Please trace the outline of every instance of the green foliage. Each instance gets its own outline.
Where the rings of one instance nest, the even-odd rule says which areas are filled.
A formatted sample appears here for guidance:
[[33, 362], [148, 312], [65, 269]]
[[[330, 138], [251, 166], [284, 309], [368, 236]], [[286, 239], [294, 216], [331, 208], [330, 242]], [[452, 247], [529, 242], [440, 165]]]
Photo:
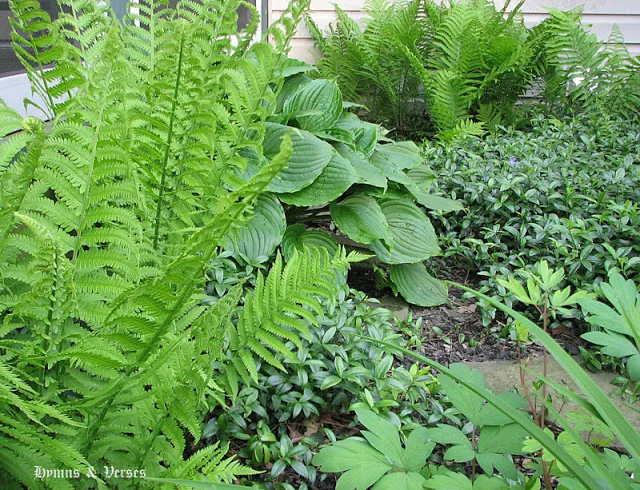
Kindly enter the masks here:
[[446, 140], [456, 139], [468, 135], [478, 135], [509, 118], [514, 104], [530, 84], [535, 75], [534, 54], [529, 45], [530, 32], [517, 14], [520, 6], [516, 6], [508, 17], [503, 14], [509, 6], [498, 12], [490, 1], [455, 2], [448, 5], [440, 5], [430, 1], [389, 2], [383, 0], [368, 2], [364, 10], [368, 15], [363, 29], [338, 8], [338, 21], [324, 37], [308, 15], [306, 20], [323, 56], [318, 61], [320, 76], [336, 78], [345, 96], [351, 100], [364, 102], [372, 119], [390, 124], [402, 135], [415, 131], [415, 118], [428, 117], [429, 127]]
[[[631, 56], [626, 48], [622, 34], [617, 26], [613, 28], [606, 46], [581, 25], [581, 9], [564, 12], [550, 8], [550, 17], [534, 28], [534, 37], [541, 50], [539, 54], [543, 77], [546, 84], [545, 97], [550, 100], [559, 99], [562, 104], [605, 114], [634, 117], [640, 105], [640, 77], [638, 70], [640, 60]], [[566, 86], [570, 88], [565, 98]]]
[[583, 312], [588, 314], [587, 322], [602, 330], [583, 333], [582, 338], [600, 347], [600, 352], [615, 358], [625, 358], [626, 370], [632, 382], [640, 381], [640, 294], [633, 281], [624, 279], [619, 273], [614, 273], [609, 276], [609, 282], [600, 284], [599, 288], [603, 296], [613, 307], [592, 299], [585, 299], [580, 301]]
[[614, 27], [606, 47], [581, 24], [581, 11], [564, 12], [550, 8], [550, 17], [532, 29], [525, 27], [520, 10], [523, 2], [512, 6], [508, 1], [500, 11], [489, 0], [475, 0], [439, 4], [430, 0], [394, 1], [370, 0], [364, 10], [367, 14], [362, 27], [337, 8], [337, 21], [323, 34], [308, 14], [306, 21], [322, 55], [317, 62], [321, 77], [336, 78], [345, 98], [365, 105], [372, 120], [390, 125], [401, 135], [424, 136], [425, 132], [434, 133], [443, 141], [454, 141], [469, 136], [480, 136], [498, 126], [514, 123], [514, 105], [529, 90], [539, 95], [552, 111], [582, 110], [634, 118], [639, 106], [639, 61], [628, 53], [619, 29]]
[[[268, 188], [274, 194], [261, 198], [254, 216], [243, 230], [234, 235], [228, 248], [236, 258], [254, 266], [267, 262], [281, 239], [284, 258], [289, 259], [294, 250], [306, 246], [327, 248], [332, 255], [338, 246], [335, 238], [324, 231], [305, 226], [318, 226], [332, 220], [341, 233], [374, 253], [384, 263], [392, 265], [392, 279], [399, 277], [398, 290], [404, 297], [424, 306], [446, 302], [446, 288], [427, 273], [424, 261], [441, 253], [434, 230], [422, 207], [446, 211], [460, 209], [459, 204], [450, 199], [432, 195], [429, 190], [435, 178], [417, 146], [410, 142], [389, 142], [382, 127], [363, 121], [343, 108], [342, 95], [335, 81], [313, 80], [304, 74], [305, 66], [288, 62], [294, 75], [287, 78], [278, 96], [277, 110], [269, 116], [264, 143], [266, 161], [279, 152], [281, 136], [291, 132], [292, 152], [287, 166]], [[246, 170], [238, 175], [242, 179], [250, 178], [259, 167], [260, 158], [256, 151], [245, 151], [249, 161]], [[412, 265], [395, 272], [394, 265]], [[284, 215], [289, 226], [283, 230]], [[412, 289], [420, 289], [420, 294], [413, 294]], [[409, 268], [412, 274], [403, 274]]]
[[617, 271], [637, 281], [640, 219], [635, 198], [639, 190], [638, 155], [640, 151], [640, 135], [636, 124], [619, 120], [593, 119], [582, 116], [574, 119], [533, 119], [533, 130], [527, 133], [513, 130], [505, 130], [482, 141], [471, 141], [451, 147], [431, 146], [431, 164], [439, 178], [435, 186], [443, 196], [457, 198], [465, 207], [465, 211], [434, 220], [447, 258], [459, 262], [463, 259], [487, 278], [486, 284], [505, 297], [505, 290], [492, 279], [545, 259], [552, 268], [564, 267], [566, 284], [577, 290], [591, 290], [611, 272]]
[[[9, 488], [86, 488], [105, 484], [104, 466], [137, 470], [139, 479], [119, 481], [119, 488], [157, 486], [141, 476], [160, 477], [166, 485], [231, 480], [254, 472], [226, 456], [229, 446], [215, 443], [193, 453], [202, 435], [200, 421], [225, 395], [224, 384], [233, 392], [233, 369], [242, 378], [256, 372], [257, 360], [273, 360], [273, 350], [292, 352], [280, 339], [297, 342], [301, 319], [313, 319], [319, 299], [334, 296], [333, 276], [344, 274], [348, 258], [342, 252], [333, 258], [318, 252], [295, 253], [286, 268], [279, 261], [272, 273], [255, 281], [255, 290], [243, 297], [242, 281], [236, 282], [216, 301], [209, 300], [204, 292], [207, 267], [224, 246], [231, 247], [257, 201], [264, 221], [284, 227], [265, 192], [286, 167], [293, 151], [293, 136], [281, 133], [277, 150], [269, 153], [263, 141], [270, 128], [266, 121], [284, 79], [285, 53], [304, 4], [294, 3], [267, 33], [277, 41], [278, 49], [263, 41], [249, 45], [258, 23], [237, 32], [237, 1], [179, 2], [175, 10], [160, 2], [135, 3], [121, 25], [100, 2], [64, 2], [63, 14], [52, 23], [36, 2], [12, 0], [15, 48], [36, 91], [44, 101], [43, 111], [51, 117], [50, 125], [31, 117], [23, 121], [2, 103], [0, 128], [4, 136], [22, 128], [24, 132], [9, 137], [0, 149], [0, 396], [0, 485]], [[35, 479], [34, 467], [78, 471], [79, 479]], [[236, 177], [252, 165], [255, 154], [258, 163], [247, 180]], [[241, 250], [248, 256], [260, 248], [254, 244]], [[265, 245], [271, 254], [273, 240]]]
[[[343, 278], [334, 301], [322, 300], [322, 313], [316, 316], [317, 323], [305, 321], [311, 337], [300, 337], [301, 347], [288, 340], [286, 347], [295, 350], [295, 358], [289, 359], [276, 350], [273, 355], [288, 368], [284, 372], [267, 363], [258, 363], [258, 380], [255, 384], [243, 386], [228, 408], [217, 408], [203, 431], [205, 438], [213, 437], [244, 446], [239, 455], [256, 469], [269, 469], [268, 478], [281, 481], [285, 469], [290, 468], [312, 485], [316, 479], [315, 469], [311, 464], [312, 451], [327, 437], [333, 437], [331, 418], [324, 415], [328, 410], [337, 414], [350, 407], [363, 408], [387, 415], [398, 421], [410, 421], [410, 415], [416, 410], [428, 418], [433, 394], [436, 387], [435, 379], [425, 370], [415, 365], [408, 368], [393, 365], [394, 358], [387, 351], [361, 339], [358, 334], [364, 329], [373, 337], [397, 344], [401, 341], [391, 322], [391, 312], [372, 306], [364, 295], [349, 290]], [[397, 416], [389, 410], [399, 411]]]

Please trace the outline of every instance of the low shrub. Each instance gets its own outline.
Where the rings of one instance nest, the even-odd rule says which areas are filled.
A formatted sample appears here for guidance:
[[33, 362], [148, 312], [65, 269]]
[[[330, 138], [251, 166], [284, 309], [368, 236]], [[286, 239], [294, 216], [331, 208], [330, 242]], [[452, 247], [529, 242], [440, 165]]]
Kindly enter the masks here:
[[611, 272], [616, 271], [636, 280], [640, 277], [640, 213], [637, 202], [640, 191], [640, 125], [619, 120], [596, 120], [583, 116], [564, 120], [538, 118], [532, 121], [532, 130], [527, 133], [505, 129], [483, 140], [468, 140], [455, 146], [427, 145], [425, 150], [431, 153], [430, 163], [438, 176], [436, 187], [444, 195], [460, 200], [466, 209], [434, 221], [438, 228], [446, 257], [458, 265], [462, 262], [470, 269], [478, 269], [488, 285], [496, 287], [503, 297], [506, 291], [492, 279], [498, 274], [504, 275], [544, 259], [553, 267], [564, 267], [567, 284], [577, 289], [591, 290]]

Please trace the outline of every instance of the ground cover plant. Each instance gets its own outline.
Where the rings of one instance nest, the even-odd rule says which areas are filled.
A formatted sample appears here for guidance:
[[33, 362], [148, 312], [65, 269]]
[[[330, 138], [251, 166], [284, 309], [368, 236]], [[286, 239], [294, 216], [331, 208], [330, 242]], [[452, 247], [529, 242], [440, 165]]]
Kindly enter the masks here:
[[478, 135], [499, 125], [512, 124], [514, 105], [529, 90], [535, 92], [558, 114], [569, 110], [590, 110], [613, 115], [630, 115], [637, 111], [639, 101], [638, 60], [628, 54], [620, 30], [615, 28], [606, 44], [602, 43], [581, 24], [581, 12], [577, 10], [567, 12], [551, 9], [549, 18], [534, 28], [526, 28], [519, 10], [523, 4], [507, 4], [499, 11], [491, 1], [481, 0], [440, 3], [429, 0], [395, 1], [368, 1], [364, 10], [367, 15], [361, 26], [337, 8], [338, 21], [326, 33], [321, 32], [309, 15], [306, 20], [322, 55], [318, 60], [320, 76], [335, 77], [344, 93], [350, 100], [365, 103], [370, 119], [386, 123], [401, 135], [418, 137], [436, 133], [440, 139], [452, 140], [465, 135]]
[[539, 117], [531, 121], [532, 128], [527, 132], [505, 129], [483, 139], [470, 140], [453, 146], [427, 145], [432, 166], [439, 177], [437, 186], [444, 195], [459, 199], [466, 211], [449, 214], [437, 223], [446, 256], [459, 264], [462, 259], [469, 268], [477, 270], [494, 291], [504, 295], [506, 291], [494, 279], [496, 275], [504, 275], [544, 259], [553, 267], [563, 267], [566, 272], [566, 284], [578, 289], [592, 290], [597, 283], [606, 279], [609, 272], [619, 272], [637, 281], [640, 268], [638, 231], [640, 222], [638, 213], [640, 134], [637, 123], [620, 119], [608, 119], [581, 116], [560, 120]]

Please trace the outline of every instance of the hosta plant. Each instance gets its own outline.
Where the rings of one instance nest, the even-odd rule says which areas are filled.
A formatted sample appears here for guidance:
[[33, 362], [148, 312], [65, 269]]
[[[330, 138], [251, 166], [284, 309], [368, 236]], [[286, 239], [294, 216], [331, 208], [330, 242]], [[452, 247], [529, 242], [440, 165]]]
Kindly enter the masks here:
[[[303, 73], [297, 73], [287, 79], [278, 95], [277, 109], [265, 125], [265, 154], [260, 158], [252, 148], [245, 151], [249, 164], [240, 177], [249, 178], [267, 161], [279, 152], [282, 134], [291, 134], [292, 153], [287, 166], [269, 187], [271, 194], [261, 197], [247, 226], [229, 238], [228, 249], [237, 257], [254, 267], [266, 262], [280, 242], [285, 257], [303, 246], [321, 246], [333, 251], [337, 248], [337, 241], [324, 231], [307, 227], [333, 221], [340, 233], [376, 255], [379, 261], [389, 265], [391, 280], [399, 292], [411, 303], [427, 306], [446, 302], [446, 287], [427, 272], [424, 261], [441, 253], [433, 227], [425, 212], [425, 208], [444, 212], [459, 209], [460, 205], [453, 200], [432, 195], [429, 190], [435, 178], [417, 146], [411, 142], [394, 142], [385, 138], [385, 131], [379, 126], [361, 121], [357, 116], [345, 109], [340, 89], [334, 80], [313, 80]], [[303, 71], [309, 68], [292, 63], [291, 71]]]

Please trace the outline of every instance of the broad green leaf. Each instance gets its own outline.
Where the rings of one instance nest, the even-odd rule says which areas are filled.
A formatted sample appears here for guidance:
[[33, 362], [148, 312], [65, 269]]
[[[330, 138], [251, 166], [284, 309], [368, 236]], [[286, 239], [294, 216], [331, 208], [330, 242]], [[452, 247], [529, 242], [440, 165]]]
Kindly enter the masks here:
[[581, 337], [591, 343], [602, 346], [601, 351], [603, 353], [618, 358], [638, 354], [638, 349], [627, 337], [611, 332], [594, 332], [583, 333]]
[[408, 303], [428, 307], [439, 305], [447, 302], [448, 298], [448, 293], [446, 285], [441, 281], [431, 276], [427, 271], [423, 262], [412, 264], [401, 264], [391, 265], [390, 270], [390, 279], [396, 286], [399, 292]]
[[287, 261], [293, 256], [294, 250], [303, 250], [303, 246], [312, 247], [322, 247], [327, 249], [330, 256], [334, 256], [338, 248], [338, 244], [334, 238], [326, 232], [319, 230], [308, 230], [300, 223], [289, 226], [286, 230], [283, 237], [282, 244], [283, 253]]
[[392, 235], [384, 215], [378, 203], [371, 197], [362, 193], [355, 193], [342, 200], [331, 203], [330, 212], [333, 219], [340, 231], [356, 242], [365, 244], [369, 244], [377, 240], [381, 240], [390, 246], [392, 241]]
[[[553, 455], [567, 466], [572, 474], [587, 488], [598, 488], [598, 485], [592, 476], [584, 472], [583, 462], [578, 462], [551, 437], [543, 432], [531, 419], [528, 415], [508, 404], [484, 388], [479, 387], [476, 383], [470, 382], [464, 375], [460, 376], [438, 362], [404, 348], [396, 346], [388, 342], [367, 337], [360, 337], [371, 342], [404, 354], [418, 360], [448, 376], [452, 377], [471, 393], [487, 400], [487, 403], [494, 407], [509, 419], [522, 427], [546, 448]], [[462, 489], [470, 487], [463, 485], [447, 487], [447, 480], [434, 480], [435, 475], [425, 484], [425, 488], [435, 488], [439, 489], [448, 488]], [[457, 283], [451, 283], [460, 288], [479, 296], [495, 305], [501, 305], [498, 301], [493, 300], [489, 297]], [[528, 322], [527, 326], [538, 333], [545, 332], [520, 314], [518, 320]], [[558, 345], [547, 335], [551, 345], [557, 346], [557, 350], [561, 352], [562, 348]], [[510, 309], [510, 314], [518, 314]], [[608, 482], [614, 480], [606, 477]], [[575, 362], [565, 353], [568, 358]]]
[[411, 472], [407, 473], [401, 472], [395, 472], [383, 476], [372, 488], [372, 490], [423, 490], [423, 486], [426, 481], [424, 477], [419, 472]]
[[[512, 487], [504, 480], [496, 477], [492, 477], [485, 475], [478, 475], [472, 486], [473, 490], [506, 490]], [[516, 478], [512, 478], [515, 480], [517, 479], [517, 475]]]
[[444, 455], [444, 459], [450, 461], [461, 463], [467, 462], [473, 460], [476, 454], [471, 445], [467, 446], [458, 445], [454, 445], [447, 449]]
[[333, 156], [329, 163], [323, 170], [321, 174], [309, 185], [297, 192], [279, 194], [280, 199], [286, 203], [301, 207], [308, 206], [319, 206], [333, 201], [342, 195], [356, 181], [357, 177], [354, 169], [347, 160], [346, 160], [336, 152]]
[[[311, 82], [312, 78], [300, 72], [299, 74], [289, 77], [285, 81], [277, 97], [277, 112], [281, 112], [286, 101], [299, 89], [303, 86]], [[282, 116], [278, 117], [282, 119]]]
[[635, 354], [630, 356], [627, 361], [626, 366], [629, 376], [632, 381], [636, 381], [640, 380], [640, 354]]
[[420, 165], [407, 171], [406, 174], [414, 183], [417, 187], [419, 189], [424, 192], [429, 192], [430, 188], [436, 177], [431, 168], [425, 163]]
[[292, 58], [287, 58], [284, 62], [281, 74], [284, 78], [288, 78], [301, 73], [305, 73], [316, 70], [316, 67], [302, 61]]
[[390, 198], [381, 200], [380, 205], [382, 211], [385, 216], [393, 238], [393, 245], [390, 251], [380, 239], [370, 244], [370, 249], [383, 261], [390, 264], [417, 263], [441, 253], [435, 232], [431, 223], [424, 213], [409, 198]]
[[471, 448], [471, 443], [467, 435], [465, 435], [459, 428], [445, 424], [438, 424], [437, 427], [429, 430], [429, 434], [434, 441], [440, 444], [455, 445], [467, 447]]
[[344, 112], [333, 127], [346, 131], [352, 135], [352, 142], [356, 144], [357, 149], [369, 157], [375, 148], [378, 138], [378, 134], [379, 126], [377, 125], [360, 120], [356, 115], [348, 112]]
[[338, 142], [335, 147], [339, 154], [349, 161], [352, 166], [355, 170], [358, 178], [357, 182], [386, 189], [387, 185], [387, 179], [379, 169], [371, 163], [369, 159], [364, 153], [351, 149], [346, 145]]
[[426, 488], [437, 490], [472, 490], [472, 484], [471, 480], [461, 473], [456, 473], [448, 471], [446, 474], [433, 475], [423, 486]]
[[385, 474], [392, 469], [385, 456], [373, 448], [365, 441], [359, 438], [348, 438], [321, 449], [313, 458], [313, 464], [320, 467], [322, 472], [346, 472], [339, 479], [336, 489], [351, 490], [366, 490]]
[[286, 221], [284, 211], [278, 199], [270, 194], [264, 194], [258, 197], [253, 211], [254, 213], [245, 226], [232, 231], [228, 237], [225, 248], [235, 255], [239, 255], [250, 264], [254, 265], [266, 262], [276, 248], [281, 242], [286, 226]]
[[[475, 426], [494, 425], [504, 425], [511, 422], [510, 418], [495, 407], [489, 404], [485, 404], [485, 399], [471, 392], [448, 375], [442, 374], [438, 378], [450, 401], [458, 410], [466, 415]], [[455, 363], [450, 366], [451, 372], [455, 373], [457, 378], [464, 377], [464, 379], [476, 386], [480, 390], [487, 390], [484, 378], [479, 371], [462, 364]], [[506, 392], [495, 396], [503, 403], [516, 409], [523, 408], [526, 404], [521, 397], [513, 393]]]
[[480, 432], [478, 444], [478, 453], [495, 453], [518, 454], [522, 453], [522, 443], [527, 434], [522, 428], [513, 423], [502, 426], [485, 426]]
[[396, 464], [398, 464], [402, 461], [403, 451], [400, 440], [398, 428], [388, 421], [371, 411], [357, 408], [356, 412], [358, 419], [369, 431], [362, 431], [362, 435], [367, 439], [372, 446]]
[[413, 169], [422, 163], [423, 159], [419, 149], [415, 143], [408, 141], [403, 141], [382, 145], [377, 145], [375, 151], [372, 155], [372, 160], [376, 166], [381, 167], [393, 166], [399, 169]]
[[431, 454], [435, 447], [435, 443], [431, 441], [430, 437], [429, 430], [423, 427], [419, 427], [412, 431], [407, 440], [402, 462], [405, 469], [409, 471], [420, 471], [426, 464], [426, 460]]
[[330, 80], [318, 79], [301, 86], [293, 95], [284, 102], [283, 112], [296, 120], [300, 128], [312, 132], [330, 128], [334, 125], [342, 113], [342, 97], [336, 81]]
[[330, 161], [334, 154], [333, 148], [327, 143], [317, 138], [309, 132], [274, 123], [266, 123], [266, 133], [264, 141], [264, 154], [270, 160], [279, 153], [281, 139], [284, 134], [289, 133], [291, 137], [292, 147], [292, 154], [286, 166], [270, 184], [269, 190], [278, 193], [289, 193], [298, 191], [309, 185], [319, 176]]
[[339, 479], [334, 490], [367, 490], [373, 485], [386, 473], [391, 469], [389, 466], [379, 465], [369, 465], [354, 468], [344, 473]]
[[461, 210], [463, 209], [462, 204], [458, 201], [451, 199], [433, 195], [416, 189], [408, 187], [409, 191], [419, 204], [429, 209], [446, 212]]
[[622, 317], [612, 308], [598, 301], [591, 299], [580, 300], [579, 303], [583, 310], [590, 314], [587, 318], [587, 321], [604, 329], [610, 330], [622, 334], [631, 334], [628, 326]]

